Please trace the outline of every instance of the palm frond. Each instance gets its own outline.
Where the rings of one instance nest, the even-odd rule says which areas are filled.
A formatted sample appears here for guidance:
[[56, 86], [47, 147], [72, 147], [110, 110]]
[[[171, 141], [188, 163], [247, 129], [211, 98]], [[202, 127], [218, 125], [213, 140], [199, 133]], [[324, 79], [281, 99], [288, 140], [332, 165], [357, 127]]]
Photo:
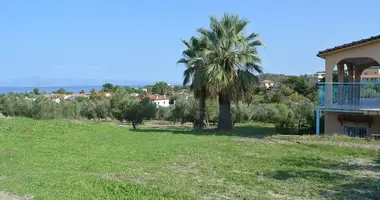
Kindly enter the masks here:
[[193, 81], [196, 85], [206, 85], [209, 91], [211, 91], [222, 94], [230, 98], [237, 95], [242, 95], [241, 91], [246, 91], [249, 86], [258, 82], [258, 78], [254, 74], [262, 74], [261, 59], [257, 51], [257, 47], [264, 45], [258, 38], [258, 34], [252, 33], [248, 35], [244, 35], [244, 32], [250, 21], [240, 19], [238, 15], [233, 15], [226, 13], [219, 20], [214, 16], [210, 16], [210, 28], [208, 29], [201, 28], [197, 30], [201, 38], [205, 40], [205, 47], [200, 51], [201, 55], [199, 60], [193, 59], [187, 64], [194, 66], [198, 66], [202, 65], [203, 67], [199, 69], [199, 73]]
[[263, 72], [263, 71], [262, 67], [254, 63], [247, 63], [246, 67], [249, 72], [251, 73], [255, 73], [262, 74]]
[[188, 60], [184, 58], [181, 58], [181, 59], [177, 61], [177, 64], [187, 64], [188, 62]]

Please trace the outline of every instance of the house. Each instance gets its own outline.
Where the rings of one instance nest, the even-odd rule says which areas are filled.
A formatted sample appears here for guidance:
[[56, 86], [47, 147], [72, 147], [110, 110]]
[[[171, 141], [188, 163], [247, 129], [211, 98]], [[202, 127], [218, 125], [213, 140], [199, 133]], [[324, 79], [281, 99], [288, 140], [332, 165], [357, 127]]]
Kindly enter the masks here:
[[69, 99], [73, 100], [79, 97], [89, 98], [90, 95], [89, 94], [79, 93], [77, 94], [71, 94], [69, 97]]
[[138, 97], [140, 95], [137, 93], [131, 93], [130, 96], [134, 97]]
[[[319, 105], [316, 112], [317, 119], [316, 122], [316, 134], [320, 135], [320, 114], [324, 113], [324, 133], [329, 134], [334, 133], [357, 137], [366, 137], [371, 135], [380, 133], [380, 94], [379, 96], [380, 83], [369, 84], [361, 81], [363, 77], [363, 72], [368, 74], [369, 70], [373, 70], [373, 74], [378, 73], [376, 66], [380, 66], [380, 35], [356, 41], [331, 48], [318, 52], [317, 56], [325, 60], [325, 75], [326, 83], [318, 83], [319, 101]], [[336, 67], [338, 71], [338, 82], [333, 82], [333, 71]], [[348, 80], [344, 82], [344, 72], [347, 71]]]
[[44, 94], [43, 97], [49, 99], [50, 99], [58, 103], [60, 103], [61, 99], [64, 99], [65, 100], [70, 98], [70, 95], [66, 94]]
[[153, 101], [156, 105], [158, 107], [168, 107], [169, 105], [169, 98], [164, 95], [149, 95], [146, 97]]
[[325, 71], [319, 71], [315, 73], [314, 76], [315, 77], [317, 77], [318, 81], [322, 80], [325, 76]]
[[273, 86], [274, 88], [275, 83], [274, 85], [274, 81], [270, 80], [264, 80], [261, 82], [262, 86], [263, 86], [268, 89], [272, 88]]
[[[30, 98], [26, 96], [25, 98], [26, 100], [35, 101], [37, 99], [35, 98]], [[18, 97], [17, 96], [17, 98], [18, 98]]]
[[100, 96], [106, 97], [110, 97], [113, 95], [111, 93], [107, 92], [98, 92]]
[[365, 69], [361, 75], [361, 82], [375, 82], [375, 83], [380, 81], [380, 67], [378, 66], [372, 66], [372, 67]]

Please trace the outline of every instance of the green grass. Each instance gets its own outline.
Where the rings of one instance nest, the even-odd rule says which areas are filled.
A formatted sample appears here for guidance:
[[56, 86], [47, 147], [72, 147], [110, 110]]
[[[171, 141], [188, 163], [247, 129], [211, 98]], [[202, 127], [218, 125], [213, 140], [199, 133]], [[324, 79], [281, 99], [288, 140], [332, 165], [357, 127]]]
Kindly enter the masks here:
[[[367, 199], [375, 199], [380, 196], [380, 157], [378, 151], [360, 146], [337, 146], [325, 143], [330, 141], [358, 144], [365, 144], [364, 140], [352, 139], [343, 139], [339, 137], [326, 137], [318, 138], [310, 136], [297, 137], [289, 136], [263, 137], [273, 132], [273, 127], [252, 124], [248, 127], [241, 127], [230, 133], [216, 134], [211, 131], [200, 132], [189, 129], [172, 127], [166, 129], [143, 127], [136, 131], [129, 128], [106, 124], [88, 124], [66, 121], [41, 121], [19, 118], [0, 120], [0, 191], [5, 191], [20, 195], [32, 195], [39, 199]], [[380, 142], [371, 142], [372, 145], [380, 145]], [[242, 138], [237, 136], [251, 136], [251, 138]]]

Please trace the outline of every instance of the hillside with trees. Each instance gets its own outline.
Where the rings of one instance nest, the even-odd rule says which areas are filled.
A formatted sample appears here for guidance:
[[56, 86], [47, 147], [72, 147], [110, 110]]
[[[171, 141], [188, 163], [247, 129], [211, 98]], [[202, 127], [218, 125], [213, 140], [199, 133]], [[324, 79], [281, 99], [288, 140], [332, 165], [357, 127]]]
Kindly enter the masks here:
[[[135, 124], [154, 119], [182, 123], [191, 122], [194, 126], [202, 129], [215, 124], [219, 130], [231, 130], [236, 123], [243, 123], [253, 121], [274, 124], [278, 132], [287, 133], [308, 129], [312, 132], [315, 127], [315, 110], [317, 99], [317, 87], [309, 83], [306, 76], [287, 76], [280, 74], [265, 73], [257, 49], [263, 45], [257, 33], [245, 31], [249, 22], [234, 15], [226, 14], [220, 18], [210, 17], [210, 27], [197, 29], [198, 35], [182, 41], [185, 47], [178, 62], [185, 66], [183, 86], [173, 86], [163, 81], [158, 82], [154, 85], [141, 88], [122, 87], [111, 83], [105, 83], [100, 91], [91, 90], [87, 99], [84, 95], [84, 91], [74, 99], [66, 99], [65, 96], [73, 93], [62, 88], [52, 93], [63, 97], [58, 101], [53, 101], [40, 93], [37, 88], [30, 93], [20, 94], [11, 93], [0, 96], [0, 112], [5, 116], [20, 116], [41, 119], [83, 119], [97, 121], [117, 120], [123, 122], [131, 122]], [[170, 105], [163, 107], [157, 105], [147, 96], [151, 94], [162, 95], [170, 99]], [[267, 88], [260, 84], [264, 80], [273, 81], [275, 85], [271, 88]], [[368, 93], [373, 93], [368, 89]]]

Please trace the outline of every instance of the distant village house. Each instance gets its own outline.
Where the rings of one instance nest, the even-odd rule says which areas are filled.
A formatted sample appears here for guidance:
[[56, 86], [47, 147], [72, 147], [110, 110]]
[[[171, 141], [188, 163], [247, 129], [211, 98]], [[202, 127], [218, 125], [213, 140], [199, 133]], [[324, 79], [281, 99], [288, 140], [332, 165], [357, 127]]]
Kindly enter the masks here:
[[158, 107], [169, 107], [169, 98], [164, 95], [149, 95], [146, 97], [153, 101], [156, 105]]
[[43, 97], [47, 99], [50, 99], [56, 102], [57, 103], [61, 103], [59, 102], [63, 99], [64, 100], [73, 100], [77, 98], [78, 97], [83, 97], [88, 98], [89, 96], [89, 94], [44, 94]]
[[275, 84], [274, 81], [270, 80], [263, 80], [261, 83], [262, 87], [263, 86], [267, 89], [273, 88]]

